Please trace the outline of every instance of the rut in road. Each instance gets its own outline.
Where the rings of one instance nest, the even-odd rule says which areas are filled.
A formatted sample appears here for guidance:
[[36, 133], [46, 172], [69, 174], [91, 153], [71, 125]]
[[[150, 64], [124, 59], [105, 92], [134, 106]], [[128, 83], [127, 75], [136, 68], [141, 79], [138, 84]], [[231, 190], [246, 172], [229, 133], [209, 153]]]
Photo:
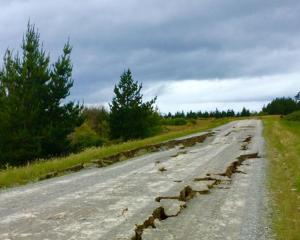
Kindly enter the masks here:
[[[215, 187], [215, 186], [225, 182], [230, 184], [233, 174], [238, 173], [245, 173], [237, 169], [242, 165], [245, 160], [251, 159], [255, 159], [259, 158], [258, 153], [252, 153], [248, 154], [244, 154], [239, 156], [236, 161], [233, 161], [226, 169], [223, 173], [219, 173], [213, 174], [207, 172], [206, 177], [199, 178], [195, 178], [194, 181], [198, 182], [202, 181], [207, 182], [207, 189], [195, 190], [190, 185], [186, 186], [179, 192], [178, 196], [161, 196], [156, 198], [155, 201], [159, 202], [162, 200], [176, 200], [186, 203], [195, 197], [200, 195], [212, 193], [209, 190]], [[165, 208], [161, 206], [153, 210], [153, 214], [141, 224], [137, 225], [136, 224], [135, 233], [131, 240], [142, 240], [143, 231], [148, 228], [156, 228], [155, 223], [157, 221], [163, 221], [169, 218], [173, 217], [177, 217], [181, 212], [188, 205], [182, 204], [176, 214], [170, 215], [166, 214]], [[247, 145], [251, 143], [252, 136], [248, 136], [243, 142]], [[242, 147], [246, 146], [242, 143]]]

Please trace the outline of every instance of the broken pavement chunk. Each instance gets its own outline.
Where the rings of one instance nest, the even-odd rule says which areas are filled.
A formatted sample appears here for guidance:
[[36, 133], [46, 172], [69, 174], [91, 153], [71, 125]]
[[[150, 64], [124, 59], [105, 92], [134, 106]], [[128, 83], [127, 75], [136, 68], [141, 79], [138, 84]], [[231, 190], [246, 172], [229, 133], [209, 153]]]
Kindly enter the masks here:
[[169, 217], [176, 216], [179, 214], [182, 209], [186, 207], [186, 203], [185, 202], [174, 199], [164, 199], [160, 201], [160, 205], [164, 208], [165, 215]]

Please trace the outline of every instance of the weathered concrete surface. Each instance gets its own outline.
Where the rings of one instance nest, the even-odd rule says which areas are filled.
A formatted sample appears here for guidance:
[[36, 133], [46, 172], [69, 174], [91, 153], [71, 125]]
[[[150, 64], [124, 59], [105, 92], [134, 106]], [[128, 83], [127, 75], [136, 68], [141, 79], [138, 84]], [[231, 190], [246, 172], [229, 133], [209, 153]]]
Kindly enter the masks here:
[[[266, 239], [267, 225], [266, 218], [265, 173], [264, 147], [261, 134], [262, 128], [261, 122], [257, 120], [244, 120], [227, 124], [214, 130], [214, 136], [210, 137], [203, 143], [184, 149], [176, 148], [146, 155], [101, 169], [91, 169], [25, 186], [0, 192], [0, 239], [22, 239], [26, 240], [55, 239], [139, 239], [191, 239]], [[227, 169], [239, 156], [253, 153], [258, 153], [259, 158], [244, 159], [230, 177], [224, 175]], [[156, 210], [162, 208], [165, 212], [158, 214]], [[159, 171], [162, 167], [166, 171]]]

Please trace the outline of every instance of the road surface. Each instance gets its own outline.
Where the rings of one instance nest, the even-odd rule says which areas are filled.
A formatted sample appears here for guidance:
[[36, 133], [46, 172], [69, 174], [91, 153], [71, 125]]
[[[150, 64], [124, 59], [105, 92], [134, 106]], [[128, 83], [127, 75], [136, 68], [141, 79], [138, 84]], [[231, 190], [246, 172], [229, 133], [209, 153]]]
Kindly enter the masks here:
[[208, 137], [203, 143], [198, 143], [191, 147], [177, 146], [171, 149], [148, 154], [103, 168], [86, 169], [79, 172], [21, 187], [0, 191], [0, 240], [63, 240], [70, 239], [136, 240], [140, 239], [163, 240], [208, 240], [219, 239], [250, 240], [267, 239], [268, 226], [266, 193], [265, 186], [265, 174], [266, 166], [264, 156], [264, 142], [262, 136], [262, 123], [258, 120], [243, 120], [230, 123], [212, 130], [213, 136]]

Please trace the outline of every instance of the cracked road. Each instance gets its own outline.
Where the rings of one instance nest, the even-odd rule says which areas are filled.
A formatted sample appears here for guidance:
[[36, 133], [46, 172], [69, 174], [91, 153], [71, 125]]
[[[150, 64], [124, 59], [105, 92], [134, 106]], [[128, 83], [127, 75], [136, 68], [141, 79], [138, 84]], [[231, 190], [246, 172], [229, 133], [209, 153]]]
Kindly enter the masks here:
[[162, 240], [230, 239], [241, 240], [268, 239], [267, 234], [268, 223], [267, 218], [267, 206], [265, 184], [265, 175], [266, 165], [264, 155], [264, 142], [262, 136], [262, 123], [258, 120], [243, 120], [232, 122], [212, 130], [213, 134], [203, 142], [190, 147], [186, 147], [179, 145], [174, 148], [144, 155], [103, 168], [97, 168], [85, 169], [79, 172], [47, 180], [21, 187], [0, 191], [0, 239], [7, 240], [33, 240], [90, 239], [137, 240], [141, 239]]

